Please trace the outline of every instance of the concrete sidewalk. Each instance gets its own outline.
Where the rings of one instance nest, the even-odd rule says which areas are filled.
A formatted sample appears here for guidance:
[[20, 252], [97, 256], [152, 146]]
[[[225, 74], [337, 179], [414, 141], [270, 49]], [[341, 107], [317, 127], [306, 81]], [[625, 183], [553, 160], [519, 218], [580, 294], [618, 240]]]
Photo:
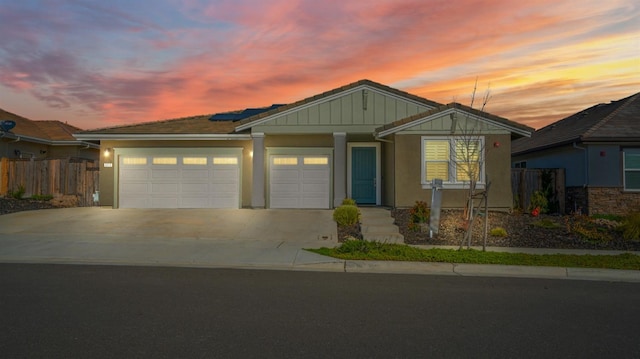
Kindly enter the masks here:
[[[308, 252], [303, 248], [335, 247], [338, 243], [335, 223], [331, 219], [332, 210], [312, 210], [131, 210], [92, 207], [30, 211], [0, 216], [0, 263], [55, 263], [78, 264], [176, 266], [222, 268], [242, 268], [359, 273], [390, 273], [467, 276], [495, 276], [640, 282], [640, 271], [608, 270], [568, 268], [383, 261], [345, 261]], [[568, 251], [552, 250], [501, 248], [490, 248], [488, 250], [535, 253], [555, 253]], [[616, 254], [624, 252], [581, 251], [575, 254]]]

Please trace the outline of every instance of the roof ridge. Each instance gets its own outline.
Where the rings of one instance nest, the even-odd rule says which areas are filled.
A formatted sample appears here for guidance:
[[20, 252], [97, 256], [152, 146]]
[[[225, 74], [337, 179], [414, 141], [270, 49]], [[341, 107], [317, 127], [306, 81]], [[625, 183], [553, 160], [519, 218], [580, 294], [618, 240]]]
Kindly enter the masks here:
[[622, 109], [623, 109], [640, 97], [640, 93], [631, 96], [626, 99], [626, 101], [608, 115], [601, 120], [584, 133], [581, 137], [588, 137], [602, 127]]

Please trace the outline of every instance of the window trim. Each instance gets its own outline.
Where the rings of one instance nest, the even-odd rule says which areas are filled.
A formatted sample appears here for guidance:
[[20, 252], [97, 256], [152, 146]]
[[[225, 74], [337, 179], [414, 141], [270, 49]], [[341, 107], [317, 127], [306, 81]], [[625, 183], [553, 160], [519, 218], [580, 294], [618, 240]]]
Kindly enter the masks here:
[[627, 148], [623, 150], [623, 164], [622, 168], [623, 190], [625, 192], [640, 192], [640, 188], [627, 188], [627, 181], [626, 177], [627, 172], [640, 172], [640, 168], [636, 168], [630, 169], [627, 168], [626, 159], [627, 154], [640, 156], [640, 149], [634, 148]]
[[[443, 179], [443, 189], [466, 189], [470, 186], [469, 181], [456, 181], [457, 175], [457, 168], [454, 157], [456, 156], [456, 141], [465, 140], [465, 136], [421, 136], [421, 162], [420, 181], [423, 189], [431, 189], [432, 185], [430, 181], [428, 183], [425, 179], [426, 169], [425, 146], [425, 141], [448, 141], [450, 146], [449, 157], [449, 179]], [[486, 136], [477, 136], [477, 138], [480, 143], [480, 147], [482, 150], [480, 154], [480, 178], [481, 180], [476, 183], [476, 188], [481, 189], [485, 188], [485, 183], [484, 181], [486, 170], [485, 137]]]

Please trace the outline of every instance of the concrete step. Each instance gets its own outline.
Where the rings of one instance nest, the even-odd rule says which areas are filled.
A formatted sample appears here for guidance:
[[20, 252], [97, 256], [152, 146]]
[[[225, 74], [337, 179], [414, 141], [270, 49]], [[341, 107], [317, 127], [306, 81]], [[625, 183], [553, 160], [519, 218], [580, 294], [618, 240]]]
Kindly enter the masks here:
[[369, 241], [373, 241], [386, 243], [403, 244], [404, 242], [404, 236], [399, 233], [377, 232], [370, 232], [368, 233], [363, 233], [363, 239]]
[[399, 233], [399, 231], [398, 227], [392, 224], [384, 224], [376, 223], [378, 224], [370, 225], [361, 224], [361, 229], [362, 233], [373, 233], [380, 232], [387, 233], [385, 232], [392, 233]]
[[394, 219], [391, 215], [391, 212], [387, 209], [376, 207], [360, 207], [361, 219], [361, 229], [364, 240], [391, 243], [404, 243], [404, 237], [399, 233], [399, 229], [394, 223]]

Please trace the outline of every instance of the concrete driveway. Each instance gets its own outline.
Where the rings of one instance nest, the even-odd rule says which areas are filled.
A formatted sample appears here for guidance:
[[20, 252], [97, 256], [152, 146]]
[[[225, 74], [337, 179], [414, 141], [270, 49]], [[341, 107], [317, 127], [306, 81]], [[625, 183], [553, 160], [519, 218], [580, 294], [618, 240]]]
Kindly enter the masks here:
[[332, 247], [337, 245], [337, 229], [330, 210], [174, 209], [115, 209], [100, 207], [85, 207], [18, 212], [0, 216], [0, 262], [43, 262], [131, 264], [191, 265], [200, 266], [251, 266], [289, 267], [305, 262], [312, 263], [339, 262], [330, 258], [303, 251], [302, 248]]

